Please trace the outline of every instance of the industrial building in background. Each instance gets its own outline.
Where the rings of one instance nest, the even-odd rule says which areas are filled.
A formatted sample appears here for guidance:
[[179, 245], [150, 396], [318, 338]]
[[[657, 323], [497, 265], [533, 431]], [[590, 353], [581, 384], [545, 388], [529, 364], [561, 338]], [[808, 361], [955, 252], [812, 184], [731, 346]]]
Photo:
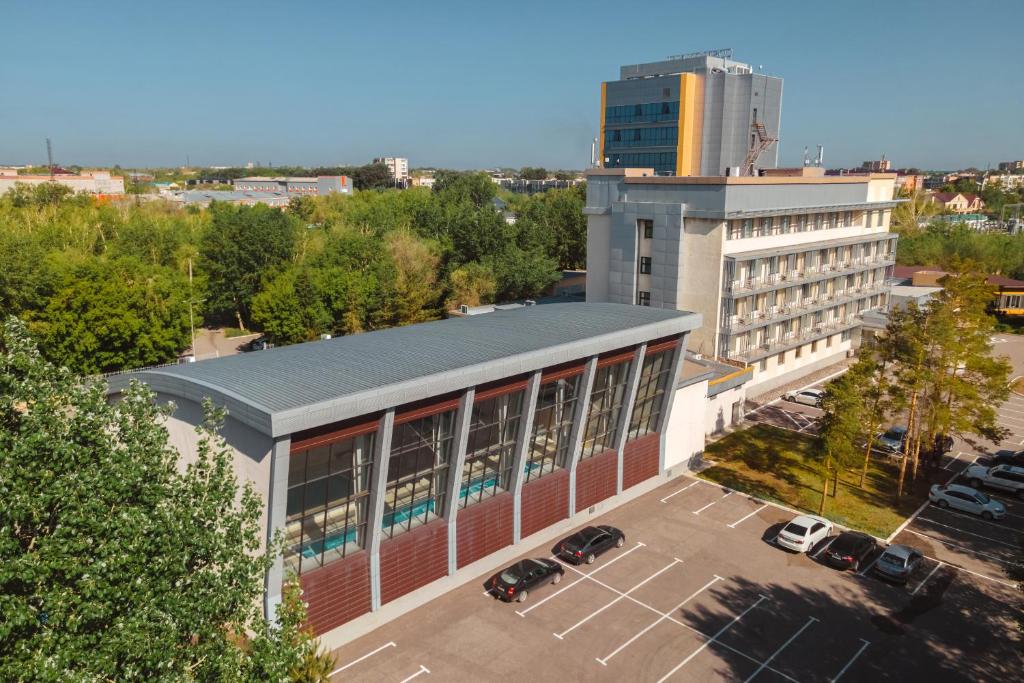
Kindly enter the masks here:
[[753, 66], [732, 60], [732, 49], [726, 49], [675, 56], [659, 62], [622, 66], [619, 80], [601, 83], [601, 127], [599, 140], [601, 166], [608, 168], [650, 168], [658, 175], [693, 176], [752, 175], [758, 169], [776, 167], [780, 125], [783, 79], [755, 72]]
[[81, 192], [96, 195], [123, 195], [125, 191], [123, 177], [111, 175], [109, 171], [84, 171], [78, 174], [63, 172], [35, 175], [19, 175], [17, 169], [11, 168], [0, 168], [0, 195], [14, 188], [15, 184], [20, 183], [33, 186], [51, 182], [67, 187], [77, 193]]
[[852, 347], [866, 311], [885, 307], [889, 288], [888, 277], [895, 260], [896, 235], [889, 232], [891, 209], [901, 201], [892, 199], [896, 174], [825, 175], [821, 167], [764, 170], [756, 177], [657, 177], [652, 169], [594, 169], [588, 173], [586, 209], [588, 223], [586, 301], [624, 303], [698, 312], [704, 325], [691, 333], [690, 348], [703, 355], [742, 363], [754, 369], [747, 393], [762, 393], [841, 359]]
[[236, 179], [232, 183], [236, 191], [249, 192], [278, 193], [287, 196], [320, 196], [334, 193], [351, 194], [353, 190], [353, 184], [351, 178], [344, 176], [319, 176], [317, 177], [247, 177]]

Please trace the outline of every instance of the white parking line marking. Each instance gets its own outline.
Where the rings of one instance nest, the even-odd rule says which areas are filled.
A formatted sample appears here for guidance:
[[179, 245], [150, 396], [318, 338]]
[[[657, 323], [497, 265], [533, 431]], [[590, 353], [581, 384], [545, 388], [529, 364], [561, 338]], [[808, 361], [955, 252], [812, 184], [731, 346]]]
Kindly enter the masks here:
[[917, 520], [926, 522], [956, 531], [956, 532], [983, 539], [997, 544], [1016, 549], [1019, 544], [1010, 543], [979, 534], [966, 531], [962, 529], [927, 518], [919, 517]]
[[627, 597], [633, 592], [669, 569], [683, 562], [675, 557], [672, 562], [637, 584], [605, 605], [590, 614], [560, 633], [556, 633], [553, 635], [561, 640], [569, 633], [621, 600]]
[[415, 673], [402, 680], [400, 683], [406, 683], [416, 678], [423, 673], [431, 674], [430, 673], [429, 669], [422, 665], [420, 665], [420, 669]]
[[817, 557], [834, 543], [838, 536], [837, 536], [831, 540], [819, 549], [812, 555], [812, 559], [817, 559]]
[[731, 528], [736, 528], [736, 526], [749, 518], [754, 515], [767, 508], [769, 505], [765, 504], [760, 507], [749, 513], [739, 520], [731, 524], [727, 525]]
[[516, 613], [523, 617], [529, 612], [579, 583], [585, 578], [600, 571], [639, 548], [645, 546], [643, 542], [638, 542], [633, 547], [593, 570], [589, 574], [575, 569], [566, 565], [562, 565], [573, 569], [584, 577], [579, 579], [538, 601], [532, 604], [524, 610], [516, 610]]
[[757, 670], [746, 679], [744, 683], [748, 683], [764, 670], [773, 659], [789, 645], [805, 630], [818, 620], [811, 616], [808, 621], [795, 633], [763, 662]]
[[838, 672], [836, 676], [830, 679], [830, 683], [836, 683], [845, 673], [855, 661], [871, 643], [865, 639], [861, 639], [863, 644], [850, 660], [846, 663], [842, 669]]
[[695, 480], [690, 484], [676, 491], [661, 499], [660, 500], [661, 503], [666, 503], [668, 499], [669, 499], [676, 495], [685, 491], [702, 482], [699, 480]]
[[804, 429], [807, 425], [802, 425], [796, 421], [792, 414], [788, 411], [782, 411], [784, 415], [786, 415], [794, 425], [796, 425], [798, 431]]
[[[708, 635], [688, 624], [632, 596], [627, 596], [626, 599], [641, 607], [667, 619], [667, 620], [680, 626], [705, 639], [709, 639], [713, 636]], [[755, 664], [760, 664], [760, 660], [726, 643], [718, 641], [717, 645]], [[793, 683], [799, 683], [796, 679], [777, 669], [767, 666], [767, 670]], [[621, 595], [621, 591], [597, 579], [584, 575], [595, 583], [612, 592]], [[583, 574], [573, 567], [567, 567], [571, 570]]]
[[[896, 537], [900, 533], [910, 525], [921, 513], [927, 507], [931, 504], [931, 500], [927, 499], [914, 511], [914, 513], [900, 524], [885, 540], [887, 544], [892, 542]], [[980, 456], [974, 456], [976, 457], [961, 470], [953, 474], [946, 482], [947, 486], [957, 478], [966, 472], [969, 467], [976, 463]]]
[[[1018, 588], [1015, 583], [976, 572], [954, 564], [945, 563], [947, 567], [993, 582], [1013, 589]], [[936, 558], [928, 556], [923, 556], [927, 559], [938, 562], [942, 562]]]
[[686, 658], [661, 678], [657, 682], [662, 683], [696, 656], [714, 642], [745, 615], [755, 608], [766, 599], [766, 596], [761, 595], [756, 602], [734, 618], [714, 635], [710, 639], [706, 641]]
[[945, 540], [909, 529], [905, 530], [915, 535], [933, 540], [970, 555], [979, 555], [987, 557], [1002, 564], [1013, 565], [1014, 563], [999, 557], [982, 551], [972, 550]]
[[667, 618], [673, 613], [680, 609], [692, 599], [711, 586], [720, 581], [725, 580], [714, 574], [714, 578], [674, 607], [666, 613], [662, 615], [657, 619], [617, 648], [611, 653], [603, 658], [596, 658], [597, 661], [606, 667], [608, 661], [617, 654]]
[[947, 470], [955, 463], [956, 463], [963, 454], [961, 451], [957, 451], [956, 455], [944, 465], [942, 469]]
[[[982, 519], [948, 508], [936, 508], [941, 512], [951, 514], [971, 520], [972, 522], [979, 523], [1006, 531], [1016, 532], [1016, 530], [1001, 524]], [[1008, 515], [1010, 513], [1004, 513]]]
[[333, 671], [328, 677], [331, 677], [357, 664], [389, 647], [396, 647], [396, 642], [391, 641], [347, 664]]
[[707, 509], [718, 502], [732, 495], [734, 491], [729, 491], [724, 495], [718, 499], [709, 503], [698, 510], [692, 512], [695, 515], [699, 515], [703, 511]]
[[918, 592], [928, 581], [934, 574], [939, 569], [945, 564], [940, 561], [938, 563], [927, 575], [918, 585], [912, 592], [910, 596], [915, 596]]
[[882, 549], [872, 562], [858, 572], [858, 576], [865, 576], [870, 569], [878, 562], [882, 554], [884, 554], [884, 549]]

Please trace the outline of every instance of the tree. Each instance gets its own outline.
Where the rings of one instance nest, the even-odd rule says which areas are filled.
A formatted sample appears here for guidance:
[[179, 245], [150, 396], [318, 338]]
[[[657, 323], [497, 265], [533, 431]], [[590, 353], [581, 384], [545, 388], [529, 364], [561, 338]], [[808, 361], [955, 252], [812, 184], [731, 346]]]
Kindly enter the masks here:
[[819, 506], [818, 515], [824, 514], [829, 481], [833, 481], [833, 497], [837, 496], [840, 473], [856, 464], [859, 452], [856, 446], [857, 439], [861, 434], [867, 406], [858, 383], [859, 375], [847, 372], [830, 382], [826, 387], [822, 404], [823, 414], [819, 422], [819, 444], [822, 473], [822, 495]]
[[556, 262], [538, 249], [528, 251], [512, 246], [499, 255], [484, 260], [484, 265], [490, 268], [495, 275], [497, 282], [499, 300], [504, 300], [536, 296], [559, 280], [560, 273]]
[[863, 489], [865, 485], [875, 438], [886, 420], [891, 408], [888, 393], [890, 379], [887, 372], [892, 361], [890, 346], [871, 341], [862, 345], [858, 355], [858, 360], [847, 370], [844, 389], [850, 386], [855, 388], [860, 398], [861, 416], [859, 438], [864, 447], [860, 478], [858, 486]]
[[451, 273], [449, 279], [451, 290], [447, 305], [451, 308], [456, 308], [461, 305], [474, 306], [484, 304], [493, 303], [496, 290], [496, 283], [493, 273], [485, 265], [473, 262], [459, 267]]
[[276, 209], [260, 204], [251, 207], [226, 205], [216, 202], [210, 206], [211, 224], [200, 241], [200, 266], [206, 275], [208, 284], [207, 304], [210, 313], [216, 316], [234, 316], [240, 328], [244, 329], [251, 321], [251, 305], [265, 278], [276, 268], [292, 258], [299, 224], [295, 217]]
[[293, 601], [280, 610], [278, 624], [270, 625], [260, 612], [264, 576], [281, 542], [261, 548], [261, 501], [251, 485], [238, 486], [230, 452], [214, 433], [223, 415], [209, 407], [194, 461], [182, 469], [163, 423], [171, 409], [157, 406], [150, 391], [134, 382], [116, 403], [109, 401], [102, 383], [82, 383], [72, 373], [43, 360], [20, 322], [9, 317], [0, 333], [0, 469], [3, 473], [3, 501], [0, 516], [0, 680], [241, 681], [285, 681], [316, 646], [301, 632], [305, 609]]
[[922, 220], [930, 218], [940, 213], [941, 206], [920, 190], [915, 190], [911, 192], [900, 191], [900, 197], [908, 200], [894, 207], [892, 214], [892, 225], [897, 231], [912, 233], [918, 231]]
[[395, 181], [387, 166], [383, 164], [369, 164], [354, 169], [352, 173], [352, 178], [356, 190], [381, 189], [391, 188], [395, 186]]
[[548, 178], [548, 170], [542, 167], [523, 167], [519, 173], [519, 178], [527, 180], [544, 180]]

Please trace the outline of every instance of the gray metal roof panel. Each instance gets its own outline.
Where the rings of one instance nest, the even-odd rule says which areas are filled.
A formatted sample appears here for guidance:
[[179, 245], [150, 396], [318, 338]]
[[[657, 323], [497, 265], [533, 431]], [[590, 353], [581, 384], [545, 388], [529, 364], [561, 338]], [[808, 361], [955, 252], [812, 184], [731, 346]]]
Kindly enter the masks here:
[[129, 374], [158, 387], [168, 394], [190, 398], [199, 393], [227, 406], [232, 415], [260, 431], [276, 436], [440, 394], [656, 338], [689, 331], [700, 325], [700, 315], [681, 311], [617, 304], [556, 303], [400, 327]]

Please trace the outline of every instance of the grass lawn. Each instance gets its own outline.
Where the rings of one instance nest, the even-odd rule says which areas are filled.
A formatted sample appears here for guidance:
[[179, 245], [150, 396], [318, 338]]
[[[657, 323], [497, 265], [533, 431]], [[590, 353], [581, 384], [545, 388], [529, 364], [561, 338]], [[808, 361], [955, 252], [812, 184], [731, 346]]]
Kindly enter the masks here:
[[[764, 425], [756, 425], [751, 428], [733, 433], [708, 446], [704, 457], [716, 464], [700, 472], [700, 477], [758, 497], [816, 514], [820, 503], [822, 483], [820, 469], [813, 455], [815, 437]], [[860, 472], [844, 472], [841, 476], [836, 498], [829, 495], [825, 505], [825, 516], [840, 524], [885, 538], [926, 499], [932, 472], [923, 466], [919, 471], [917, 484], [898, 501], [895, 496], [897, 467], [881, 458], [873, 458], [870, 464], [864, 490], [858, 487]]]

